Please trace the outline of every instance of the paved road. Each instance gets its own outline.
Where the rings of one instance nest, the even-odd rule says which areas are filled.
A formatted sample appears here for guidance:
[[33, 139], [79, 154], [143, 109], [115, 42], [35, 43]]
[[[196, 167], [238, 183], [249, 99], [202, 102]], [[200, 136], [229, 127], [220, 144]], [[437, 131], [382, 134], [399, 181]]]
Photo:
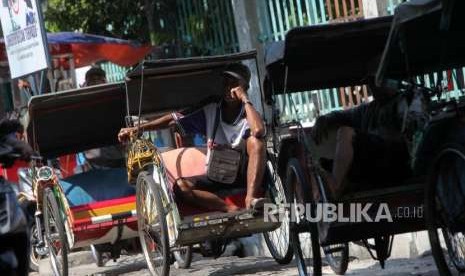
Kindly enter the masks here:
[[[278, 275], [283, 276], [297, 275], [297, 271], [294, 265], [281, 266], [275, 263], [272, 258], [262, 257], [248, 257], [244, 258], [230, 257], [224, 257], [216, 259], [206, 259], [199, 256], [194, 256], [194, 261], [190, 269], [176, 269], [172, 266], [170, 275], [183, 276], [192, 275], [196, 276], [215, 275], [241, 275], [245, 276], [249, 275], [272, 276]], [[362, 261], [354, 259], [350, 262], [348, 271], [346, 275], [377, 276], [391, 276], [395, 275], [404, 276], [420, 275], [425, 276], [437, 276], [438, 274], [431, 256], [426, 256], [413, 259], [392, 259], [387, 262], [385, 270], [382, 270], [376, 262], [371, 260], [364, 260]], [[79, 275], [100, 275], [111, 276], [115, 275], [138, 276], [150, 275], [145, 265], [145, 262], [140, 254], [135, 256], [123, 256], [116, 264], [112, 261], [108, 262], [104, 268], [98, 268], [93, 264], [87, 264], [75, 266], [70, 270], [70, 276]], [[323, 268], [324, 275], [334, 275], [328, 266]], [[39, 275], [35, 273], [31, 275]]]

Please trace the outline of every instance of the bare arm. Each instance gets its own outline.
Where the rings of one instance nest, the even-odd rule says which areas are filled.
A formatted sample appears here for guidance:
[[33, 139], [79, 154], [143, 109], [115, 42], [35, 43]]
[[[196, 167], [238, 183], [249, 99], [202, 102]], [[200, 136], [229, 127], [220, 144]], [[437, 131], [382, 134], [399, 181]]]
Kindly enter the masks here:
[[[167, 128], [174, 125], [175, 121], [171, 113], [170, 113], [140, 125], [140, 129], [143, 131], [157, 130]], [[132, 133], [136, 132], [138, 128], [136, 127], [129, 127], [127, 128], [122, 128], [119, 133], [118, 136], [118, 140], [121, 142], [127, 140]]]
[[234, 91], [242, 101], [245, 107], [246, 119], [249, 125], [252, 137], [253, 136], [259, 138], [263, 137], [265, 134], [265, 130], [264, 123], [262, 119], [260, 114], [259, 114], [251, 103], [245, 91], [242, 86], [240, 86], [232, 89], [236, 91]]

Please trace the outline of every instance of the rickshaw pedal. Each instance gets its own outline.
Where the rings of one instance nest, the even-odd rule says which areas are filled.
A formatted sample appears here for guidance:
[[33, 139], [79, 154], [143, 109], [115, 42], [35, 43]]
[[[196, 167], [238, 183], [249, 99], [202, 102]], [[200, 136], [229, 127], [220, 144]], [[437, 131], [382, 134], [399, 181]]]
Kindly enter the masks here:
[[150, 225], [151, 232], [152, 231], [159, 231], [160, 229], [160, 225], [161, 224], [158, 223]]
[[244, 220], [251, 219], [255, 217], [255, 212], [252, 210], [248, 210], [236, 215], [235, 219], [238, 220]]

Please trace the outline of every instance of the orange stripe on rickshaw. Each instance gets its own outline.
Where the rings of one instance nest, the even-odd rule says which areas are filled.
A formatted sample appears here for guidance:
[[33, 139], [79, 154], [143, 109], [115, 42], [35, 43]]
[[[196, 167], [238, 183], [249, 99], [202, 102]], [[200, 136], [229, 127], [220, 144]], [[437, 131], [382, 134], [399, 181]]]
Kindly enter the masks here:
[[72, 212], [75, 213], [83, 211], [101, 208], [128, 203], [129, 203], [133, 202], [135, 205], [136, 199], [135, 195], [133, 196], [121, 198], [102, 201], [97, 202], [93, 203], [76, 206], [71, 208]]
[[89, 209], [88, 210], [84, 210], [77, 212], [73, 209], [73, 215], [75, 220], [79, 220], [87, 218], [112, 214], [121, 213], [127, 211], [131, 211], [136, 209], [136, 205], [135, 201], [130, 203], [122, 204], [118, 205], [114, 205], [106, 207]]

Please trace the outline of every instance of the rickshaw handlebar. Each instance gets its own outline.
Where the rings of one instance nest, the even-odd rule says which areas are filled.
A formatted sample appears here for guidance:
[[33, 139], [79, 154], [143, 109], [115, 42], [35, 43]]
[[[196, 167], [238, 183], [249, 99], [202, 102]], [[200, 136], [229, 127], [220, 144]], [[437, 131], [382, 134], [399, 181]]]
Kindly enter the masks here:
[[401, 81], [392, 79], [387, 79], [384, 85], [385, 87], [397, 90], [408, 90], [415, 89], [413, 88], [419, 89], [424, 92], [427, 96], [432, 97], [438, 94], [440, 90], [440, 88], [439, 87], [435, 88], [429, 88], [417, 83], [405, 81]]

